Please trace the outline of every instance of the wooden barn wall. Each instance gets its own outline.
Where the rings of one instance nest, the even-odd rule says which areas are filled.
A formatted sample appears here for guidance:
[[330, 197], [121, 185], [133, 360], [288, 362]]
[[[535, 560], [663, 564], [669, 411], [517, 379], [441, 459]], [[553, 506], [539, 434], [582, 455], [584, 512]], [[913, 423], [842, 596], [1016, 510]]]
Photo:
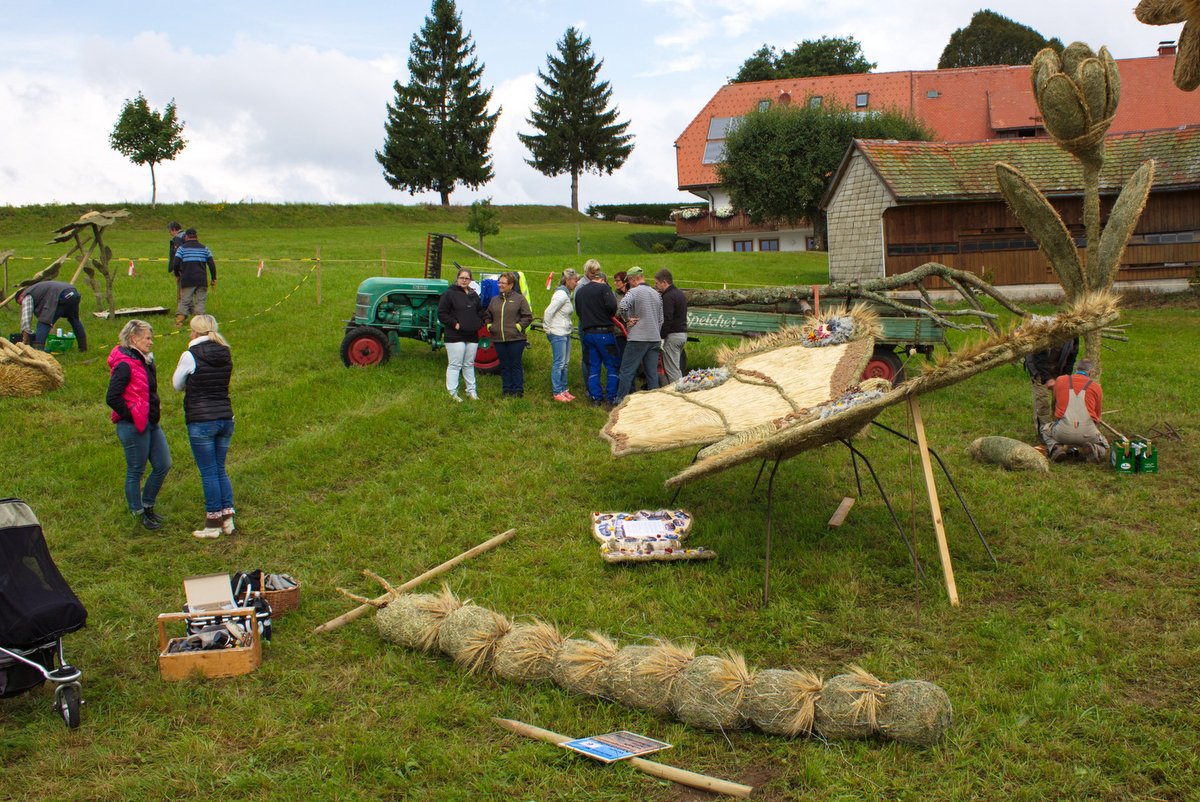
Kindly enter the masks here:
[[[999, 250], [965, 253], [963, 243], [982, 240], [1029, 237], [1003, 200], [977, 202], [915, 203], [894, 207], [884, 212], [885, 246], [932, 246], [952, 244], [957, 247], [957, 253], [935, 249], [928, 253], [885, 256], [887, 276], [905, 272], [931, 261], [981, 275], [997, 285], [1057, 283], [1057, 278], [1045, 257], [1036, 249]], [[1200, 262], [1200, 242], [1161, 244], [1130, 244], [1123, 256], [1117, 280], [1191, 278]], [[1200, 190], [1152, 193], [1134, 235], [1200, 230]], [[1083, 237], [1082, 204], [1079, 199], [1052, 199], [1053, 205], [1058, 209], [1073, 236]], [[1102, 198], [1101, 211], [1104, 222], [1115, 198]], [[1079, 248], [1081, 259], [1085, 258], [1087, 248]], [[942, 285], [937, 281], [929, 283], [932, 289]]]

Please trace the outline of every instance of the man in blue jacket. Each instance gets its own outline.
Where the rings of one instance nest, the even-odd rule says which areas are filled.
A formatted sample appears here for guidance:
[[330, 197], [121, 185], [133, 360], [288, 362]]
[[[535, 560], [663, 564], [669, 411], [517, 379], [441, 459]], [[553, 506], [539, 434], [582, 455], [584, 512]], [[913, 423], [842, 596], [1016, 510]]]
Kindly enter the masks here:
[[173, 272], [179, 277], [179, 298], [175, 323], [176, 327], [182, 327], [188, 315], [205, 314], [205, 307], [210, 274], [213, 288], [217, 279], [215, 263], [210, 250], [198, 241], [196, 229], [190, 228], [185, 231], [183, 243], [176, 248], [171, 267]]

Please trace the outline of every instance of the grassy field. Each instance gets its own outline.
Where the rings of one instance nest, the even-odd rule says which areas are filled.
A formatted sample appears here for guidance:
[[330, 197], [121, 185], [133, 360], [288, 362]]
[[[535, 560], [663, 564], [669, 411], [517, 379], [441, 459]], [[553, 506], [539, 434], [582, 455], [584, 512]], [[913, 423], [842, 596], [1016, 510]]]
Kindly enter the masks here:
[[[239, 511], [239, 534], [211, 542], [190, 537], [203, 512], [198, 475], [186, 442], [180, 396], [163, 383], [163, 421], [176, 463], [156, 507], [169, 521], [158, 534], [135, 527], [123, 507], [123, 459], [104, 405], [107, 354], [120, 326], [88, 321], [92, 352], [65, 354], [66, 388], [33, 400], [0, 399], [0, 496], [23, 497], [39, 515], [57, 563], [90, 611], [89, 626], [66, 639], [68, 657], [85, 672], [83, 725], [68, 732], [42, 692], [0, 700], [0, 799], [683, 800], [710, 798], [617, 766], [605, 767], [499, 730], [488, 719], [502, 715], [578, 736], [628, 728], [675, 744], [662, 761], [757, 786], [756, 798], [775, 800], [1195, 799], [1200, 769], [1200, 609], [1196, 591], [1198, 474], [1195, 358], [1200, 322], [1196, 297], [1137, 302], [1123, 314], [1132, 339], [1106, 353], [1104, 387], [1112, 424], [1134, 433], [1169, 420], [1186, 439], [1161, 442], [1161, 475], [1124, 477], [1094, 466], [1056, 466], [1051, 477], [1007, 473], [970, 461], [964, 449], [973, 438], [996, 433], [1031, 440], [1029, 381], [1014, 366], [921, 399], [930, 440], [951, 469], [1000, 562], [991, 564], [950, 493], [942, 494], [962, 607], [945, 602], [916, 455], [903, 442], [877, 433], [863, 442], [929, 572], [918, 582], [879, 495], [869, 486], [840, 530], [825, 524], [842, 497], [856, 493], [849, 460], [840, 445], [808, 453], [782, 465], [776, 485], [771, 607], [760, 608], [764, 503], [749, 465], [684, 489], [678, 501], [698, 518], [691, 542], [717, 550], [716, 562], [608, 567], [587, 532], [590, 511], [666, 506], [662, 481], [689, 462], [691, 451], [613, 460], [599, 437], [603, 411], [550, 401], [548, 344], [534, 334], [524, 400], [501, 400], [498, 377], [481, 377], [481, 404], [453, 404], [444, 397], [445, 356], [413, 341], [381, 369], [347, 370], [337, 354], [358, 281], [386, 270], [393, 275], [419, 275], [427, 230], [466, 235], [462, 214], [418, 207], [194, 207], [141, 208], [109, 232], [115, 260], [135, 260], [136, 276], [117, 280], [118, 306], [169, 303], [174, 291], [164, 271], [167, 219], [195, 225], [216, 256], [222, 280], [209, 302], [234, 350], [236, 432], [229, 464]], [[942, 744], [925, 750], [895, 743], [779, 739], [749, 731], [717, 735], [543, 684], [523, 686], [465, 674], [446, 658], [407, 651], [380, 640], [370, 619], [320, 637], [310, 630], [352, 606], [334, 587], [375, 595], [362, 567], [401, 582], [511, 526], [516, 539], [446, 575], [455, 592], [511, 616], [537, 614], [567, 631], [599, 630], [626, 644], [653, 636], [695, 641], [703, 653], [738, 649], [753, 667], [806, 667], [829, 677], [857, 663], [885, 679], [924, 678], [944, 686], [955, 706], [955, 723]], [[184, 576], [256, 568], [290, 572], [305, 583], [301, 612], [280, 619], [259, 671], [234, 680], [164, 684], [157, 674], [154, 616], [181, 607]], [[527, 274], [543, 308], [545, 275], [596, 256], [607, 269], [671, 267], [682, 286], [823, 282], [819, 255], [646, 254], [629, 235], [667, 230], [598, 222], [560, 210], [508, 208], [486, 250]], [[59, 253], [43, 244], [77, 210], [0, 208], [0, 249], [16, 248], [12, 277], [27, 276]], [[157, 357], [165, 380], [186, 342], [158, 316]], [[716, 341], [688, 345], [692, 365], [710, 364]], [[907, 432], [903, 411], [892, 408], [881, 421]], [[483, 262], [451, 245], [447, 255], [472, 267]], [[577, 351], [571, 365], [571, 390], [582, 397]], [[314, 255], [321, 252], [321, 303], [317, 305]], [[16, 314], [4, 309], [0, 331], [16, 329]]]

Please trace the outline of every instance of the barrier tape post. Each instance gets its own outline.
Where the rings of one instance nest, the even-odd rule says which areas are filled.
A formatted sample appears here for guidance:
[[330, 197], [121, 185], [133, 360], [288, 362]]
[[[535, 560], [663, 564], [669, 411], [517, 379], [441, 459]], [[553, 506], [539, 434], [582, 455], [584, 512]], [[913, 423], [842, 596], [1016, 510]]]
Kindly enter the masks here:
[[261, 278], [264, 268], [264, 264], [265, 260], [260, 260], [257, 270], [256, 278]]
[[128, 266], [128, 276], [133, 277], [135, 274], [135, 270], [134, 261], [130, 258]]
[[319, 245], [316, 248], [315, 264], [316, 282], [316, 302], [318, 306], [321, 305], [321, 249]]

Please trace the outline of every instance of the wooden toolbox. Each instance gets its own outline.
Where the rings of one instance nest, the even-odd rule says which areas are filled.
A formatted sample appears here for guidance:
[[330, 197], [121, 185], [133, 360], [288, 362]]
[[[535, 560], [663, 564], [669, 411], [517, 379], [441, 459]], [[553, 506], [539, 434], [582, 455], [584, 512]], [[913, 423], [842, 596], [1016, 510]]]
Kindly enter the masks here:
[[166, 628], [168, 622], [210, 617], [212, 613], [172, 613], [160, 614], [157, 618], [160, 674], [164, 681], [177, 681], [193, 676], [212, 678], [232, 677], [249, 673], [257, 669], [261, 662], [262, 652], [259, 629], [253, 608], [237, 608], [222, 613], [228, 619], [241, 619], [251, 636], [250, 646], [189, 652], [167, 653], [170, 643], [184, 638], [167, 639]]

